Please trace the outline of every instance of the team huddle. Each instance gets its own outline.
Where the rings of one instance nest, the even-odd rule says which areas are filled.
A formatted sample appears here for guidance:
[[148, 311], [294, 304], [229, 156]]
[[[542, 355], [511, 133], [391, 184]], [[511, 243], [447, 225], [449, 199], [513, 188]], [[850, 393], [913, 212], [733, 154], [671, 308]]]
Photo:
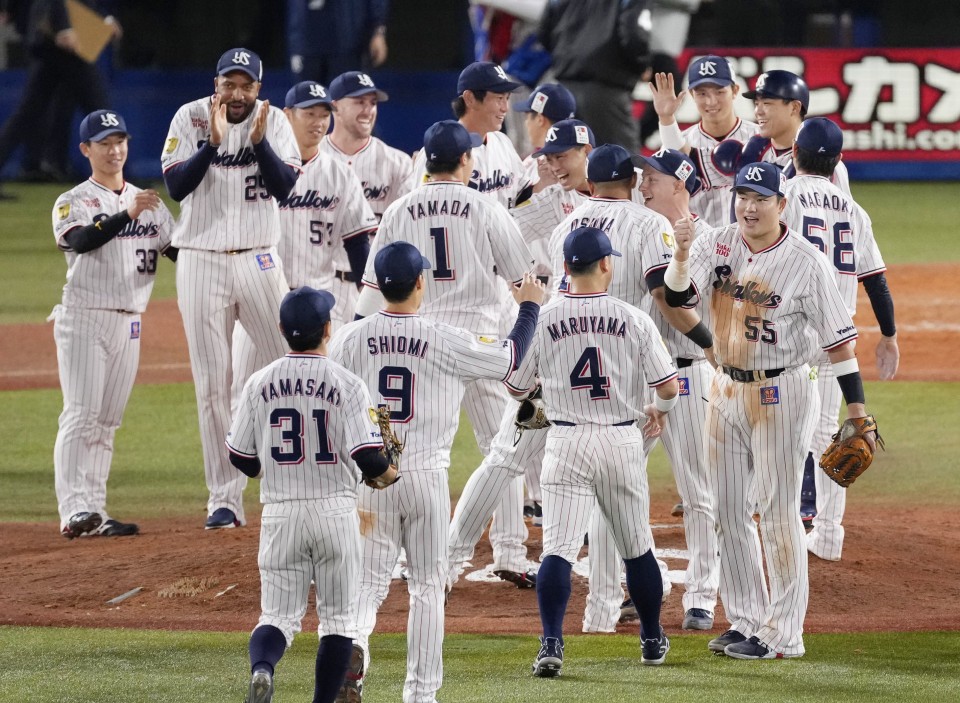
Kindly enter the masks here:
[[[83, 119], [79, 136], [93, 176], [55, 201], [53, 231], [69, 267], [62, 302], [52, 313], [64, 402], [54, 456], [61, 533], [68, 538], [131, 536], [140, 528], [108, 516], [105, 496], [114, 442], [138, 367], [141, 323], [161, 256], [172, 259], [194, 380], [208, 498], [205, 530], [245, 526], [243, 492], [249, 478], [261, 479], [261, 617], [250, 638], [249, 703], [272, 701], [277, 664], [301, 627], [313, 583], [320, 623], [314, 701], [362, 701], [364, 679], [377, 653], [369, 640], [402, 552], [410, 599], [404, 703], [434, 703], [443, 681], [444, 608], [488, 523], [496, 576], [536, 593], [543, 629], [531, 672], [541, 678], [561, 675], [572, 568], [589, 534], [590, 578], [583, 632], [612, 632], [626, 618], [638, 618], [642, 665], [663, 665], [671, 645], [659, 615], [671, 585], [654, 549], [646, 466], [650, 450], [662, 439], [680, 494], [687, 551], [681, 630], [711, 630], [719, 597], [730, 627], [709, 642], [709, 651], [740, 659], [799, 658], [808, 597], [807, 553], [832, 562], [841, 559], [846, 491], [815, 466], [837, 429], [841, 395], [871, 451], [877, 445], [854, 350], [857, 281], [863, 282], [883, 335], [876, 351], [881, 378], [893, 378], [899, 361], [892, 299], [868, 214], [853, 200], [841, 158], [843, 134], [830, 119], [807, 117], [809, 90], [801, 78], [787, 71], [767, 71], [749, 92], [758, 122], [742, 121], [733, 110], [739, 86], [728, 61], [712, 54], [692, 60], [683, 92], [663, 73], [651, 84], [664, 148], [647, 158], [595, 140], [567, 89], [544, 84], [512, 108], [523, 113], [534, 152], [523, 161], [501, 128], [517, 83], [493, 63], [474, 62], [459, 75], [453, 119], [430, 125], [414, 159], [372, 137], [378, 105], [389, 97], [362, 71], [345, 72], [326, 86], [307, 80], [289, 88], [282, 110], [258, 98], [263, 68], [256, 53], [239, 47], [223, 54], [217, 65], [214, 94], [186, 104], [174, 115], [161, 155], [165, 186], [182, 211], [175, 221], [154, 190], [140, 190], [123, 180], [129, 134], [122, 115], [101, 109]], [[462, 408], [484, 456], [452, 513], [447, 470]], [[524, 493], [529, 515], [544, 527], [539, 566], [527, 559]], [[689, 94], [703, 119], [681, 132], [673, 115]], [[518, 399], [539, 410], [540, 424], [518, 424]], [[384, 450], [385, 412], [403, 452]]]

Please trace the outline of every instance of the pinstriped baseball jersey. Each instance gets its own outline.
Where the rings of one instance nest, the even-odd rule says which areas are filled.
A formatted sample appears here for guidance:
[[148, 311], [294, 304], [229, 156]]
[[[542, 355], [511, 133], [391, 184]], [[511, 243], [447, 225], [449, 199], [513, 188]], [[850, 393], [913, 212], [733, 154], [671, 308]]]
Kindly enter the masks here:
[[343, 249], [343, 241], [355, 236], [365, 236], [376, 229], [377, 220], [364, 197], [359, 180], [349, 168], [320, 152], [303, 166], [303, 172], [288, 197], [279, 202], [280, 220], [282, 234], [278, 248], [287, 282], [291, 288], [307, 285], [318, 289], [329, 290], [333, 281], [334, 259], [337, 252]]
[[466, 331], [414, 314], [401, 314], [382, 311], [341, 328], [330, 344], [331, 357], [358, 375], [367, 385], [378, 404], [387, 405], [391, 410], [391, 422], [399, 436], [404, 436], [406, 447], [403, 458], [403, 471], [447, 470], [450, 462], [450, 450], [458, 425], [461, 402], [466, 382], [479, 379], [503, 380], [514, 370], [514, 344], [508, 340], [486, 340]]
[[371, 137], [365, 146], [354, 154], [347, 154], [339, 149], [329, 135], [320, 142], [320, 151], [352, 169], [361, 182], [365, 198], [379, 220], [390, 204], [412, 190], [418, 184], [415, 178], [412, 158], [404, 152], [389, 146], [376, 137]]
[[[772, 144], [761, 155], [760, 161], [776, 163], [782, 169], [788, 177], [792, 177], [795, 172], [793, 165], [792, 147], [787, 149], [779, 150], [774, 148]], [[836, 165], [831, 182], [847, 195], [851, 194], [849, 182], [849, 176], [845, 164], [841, 161]]]
[[731, 139], [745, 143], [756, 134], [758, 128], [755, 123], [738, 119], [734, 127], [727, 135], [718, 139], [705, 132], [702, 128], [702, 123], [696, 123], [683, 131], [684, 142], [690, 147], [689, 155], [694, 162], [703, 188], [691, 197], [690, 208], [706, 221], [708, 225], [715, 227], [722, 226], [730, 221], [731, 190], [734, 180], [733, 176], [721, 173], [715, 166], [712, 159], [712, 151], [722, 140]]
[[263, 472], [261, 483], [261, 502], [266, 504], [294, 500], [344, 499], [344, 507], [355, 505], [360, 474], [351, 456], [365, 447], [383, 447], [368, 390], [360, 378], [324, 356], [291, 352], [251, 376], [245, 386], [226, 440], [227, 449], [241, 457], [259, 457]]
[[[472, 149], [473, 169], [468, 183], [469, 187], [483, 194], [493, 196], [508, 209], [515, 205], [517, 195], [530, 184], [525, 168], [510, 139], [503, 132], [488, 132], [481, 146]], [[424, 152], [422, 148], [416, 155], [414, 162], [416, 183], [426, 183], [426, 162]]]
[[516, 221], [525, 240], [531, 245], [540, 240], [549, 242], [550, 237], [556, 227], [578, 207], [588, 200], [589, 196], [574, 189], [566, 191], [560, 184], [553, 184], [536, 193], [527, 202], [509, 211]]
[[[541, 377], [544, 401], [550, 420], [578, 424], [611, 425], [641, 418], [646, 387], [655, 387], [677, 377], [677, 372], [654, 324], [648, 315], [629, 304], [603, 293], [585, 294], [567, 293], [542, 308], [533, 344], [514, 377], [507, 384], [520, 391], [533, 388], [537, 374]], [[613, 266], [626, 264], [618, 259]]]
[[[556, 280], [559, 285], [563, 276], [563, 241], [572, 230], [584, 226], [595, 227], [604, 231], [610, 238], [613, 248], [622, 253], [622, 259], [617, 261], [609, 291], [610, 296], [640, 307], [648, 291], [645, 274], [659, 266], [667, 266], [672, 255], [672, 247], [663, 248], [665, 241], [672, 241], [673, 228], [666, 218], [644, 206], [633, 201], [591, 197], [566, 218], [552, 233], [550, 243], [550, 255]], [[638, 272], [644, 272], [644, 276], [634, 274]]]
[[789, 228], [798, 232], [825, 254], [836, 273], [836, 281], [850, 316], [856, 315], [858, 280], [886, 271], [885, 265], [875, 240], [869, 215], [846, 193], [823, 176], [799, 175], [787, 182], [785, 191], [787, 202], [783, 217]]
[[[178, 247], [214, 251], [225, 251], [276, 246], [280, 233], [277, 203], [267, 192], [263, 185], [250, 136], [251, 127], [263, 101], [257, 100], [252, 113], [240, 124], [229, 124], [217, 154], [197, 188], [181, 201], [181, 215], [173, 237], [173, 244]], [[182, 106], [173, 118], [161, 157], [163, 171], [190, 158], [210, 137], [209, 119], [210, 97], [205, 97]], [[265, 138], [273, 150], [284, 163], [299, 169], [301, 164], [298, 146], [288, 120], [280, 109], [270, 106]]]
[[694, 241], [690, 250], [690, 278], [704, 305], [709, 301], [715, 343], [714, 348], [718, 363], [746, 370], [793, 368], [816, 359], [822, 349], [827, 351], [857, 338], [857, 333], [824, 256], [799, 235], [781, 224], [782, 234], [776, 242], [759, 252], [752, 252], [741, 235], [738, 225], [734, 224], [704, 233]]
[[59, 248], [64, 251], [68, 268], [62, 299], [65, 306], [92, 309], [123, 310], [140, 314], [145, 310], [155, 279], [159, 253], [169, 246], [175, 222], [166, 206], [162, 204], [156, 211], [145, 210], [134, 220], [126, 225], [115, 238], [99, 248], [81, 255], [70, 249], [63, 237], [70, 231], [93, 223], [127, 209], [141, 190], [126, 182], [120, 195], [90, 178], [59, 197], [54, 206], [52, 214], [54, 234]]
[[482, 334], [497, 336], [503, 285], [496, 277], [512, 282], [518, 280], [533, 266], [533, 258], [515, 222], [506, 209], [496, 202], [459, 182], [432, 180], [394, 203], [385, 213], [373, 242], [363, 278], [364, 284], [377, 288], [374, 261], [377, 252], [392, 241], [406, 241], [417, 247], [433, 263], [433, 270], [424, 273], [426, 282], [422, 314], [448, 324]]

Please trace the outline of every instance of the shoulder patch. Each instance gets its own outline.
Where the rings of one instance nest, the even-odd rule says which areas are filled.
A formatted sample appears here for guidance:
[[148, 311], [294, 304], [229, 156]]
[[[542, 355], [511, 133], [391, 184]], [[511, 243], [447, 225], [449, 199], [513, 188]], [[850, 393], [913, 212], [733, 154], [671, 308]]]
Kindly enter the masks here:
[[499, 341], [498, 339], [484, 336], [478, 336], [479, 341], [486, 344], [493, 344]]
[[665, 245], [671, 248], [675, 247], [674, 246], [674, 241], [672, 236], [668, 232], [663, 232], [661, 236]]
[[164, 153], [169, 154], [173, 153], [179, 143], [179, 139], [176, 137], [169, 137], [166, 141], [164, 148]]
[[58, 206], [57, 211], [57, 216], [59, 220], [65, 220], [69, 215], [71, 210], [71, 206], [69, 202], [62, 204]]
[[368, 407], [368, 415], [371, 422], [374, 426], [379, 426], [378, 417], [378, 413], [376, 409], [372, 407]]

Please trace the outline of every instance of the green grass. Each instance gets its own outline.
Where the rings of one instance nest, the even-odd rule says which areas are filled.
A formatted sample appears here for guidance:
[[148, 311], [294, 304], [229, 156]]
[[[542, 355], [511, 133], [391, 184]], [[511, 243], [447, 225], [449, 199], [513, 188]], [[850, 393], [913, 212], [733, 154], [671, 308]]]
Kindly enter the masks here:
[[[203, 513], [206, 501], [195, 399], [192, 384], [136, 385], [117, 439], [112, 472], [108, 486], [109, 508], [116, 515], [142, 518]], [[866, 383], [870, 410], [877, 416], [888, 447], [886, 452], [880, 452], [871, 471], [852, 488], [859, 500], [883, 503], [895, 496], [928, 504], [960, 504], [960, 472], [955, 471], [956, 456], [960, 455], [960, 435], [953, 431], [939, 434], [936, 442], [929, 441], [929, 409], [935, 408], [945, 427], [960, 427], [960, 383]], [[52, 451], [62, 399], [58, 390], [0, 392], [0, 441], [5, 448], [4, 491], [0, 492], [0, 521], [38, 521], [56, 519], [56, 502], [53, 489]], [[457, 498], [471, 472], [482, 461], [469, 425], [464, 415], [453, 448], [450, 481], [452, 495]], [[648, 470], [652, 489], [670, 489], [674, 482], [661, 447], [654, 451]], [[248, 511], [255, 511], [258, 498], [256, 483], [252, 481], [246, 492]]]
[[[19, 201], [0, 203], [4, 236], [0, 238], [0, 278], [4, 283], [4, 294], [0, 300], [0, 324], [42, 322], [60, 298], [66, 270], [63, 254], [57, 250], [52, 233], [51, 214], [53, 203], [59, 194], [69, 189], [68, 185], [37, 185], [9, 184], [6, 189], [20, 197]], [[954, 183], [854, 183], [853, 190], [856, 198], [871, 215], [877, 238], [887, 264], [960, 261], [960, 238], [956, 237], [948, 223], [960, 221], [960, 204]], [[174, 266], [164, 258], [158, 270], [153, 299], [175, 298]], [[137, 184], [156, 187], [165, 195], [163, 184]], [[179, 208], [167, 198], [171, 211], [177, 213]]]
[[[542, 680], [532, 677], [529, 668], [537, 649], [536, 637], [450, 635], [444, 648], [445, 677], [438, 698], [449, 703], [500, 703], [538, 701], [603, 701], [607, 703], [633, 703], [638, 700], [670, 702], [690, 701], [709, 694], [710, 700], [830, 703], [886, 701], [901, 703], [956, 700], [960, 692], [960, 638], [953, 632], [806, 636], [807, 655], [803, 659], [774, 662], [744, 662], [713, 656], [706, 651], [707, 636], [674, 636], [666, 665], [656, 668], [640, 666], [636, 638], [628, 635], [567, 637], [564, 670], [560, 679]], [[247, 682], [246, 633], [207, 633], [37, 628], [0, 628], [0, 644], [5, 654], [5, 665], [0, 670], [0, 702], [75, 703], [98, 700], [122, 703], [243, 700]], [[371, 642], [373, 662], [364, 690], [364, 703], [380, 703], [400, 701], [406, 646], [404, 635], [376, 635]], [[277, 702], [311, 699], [317, 636], [308, 632], [300, 635], [277, 668]]]

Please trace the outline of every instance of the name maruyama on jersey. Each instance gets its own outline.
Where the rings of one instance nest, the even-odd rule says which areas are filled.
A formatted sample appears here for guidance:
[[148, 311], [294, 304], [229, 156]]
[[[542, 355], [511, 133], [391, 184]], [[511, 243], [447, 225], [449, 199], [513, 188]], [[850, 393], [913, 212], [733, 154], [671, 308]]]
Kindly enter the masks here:
[[574, 335], [589, 334], [603, 334], [623, 338], [626, 334], [626, 322], [615, 318], [607, 318], [601, 316], [588, 316], [572, 317], [552, 323], [546, 325], [546, 329], [550, 336], [552, 341], [556, 342]]

